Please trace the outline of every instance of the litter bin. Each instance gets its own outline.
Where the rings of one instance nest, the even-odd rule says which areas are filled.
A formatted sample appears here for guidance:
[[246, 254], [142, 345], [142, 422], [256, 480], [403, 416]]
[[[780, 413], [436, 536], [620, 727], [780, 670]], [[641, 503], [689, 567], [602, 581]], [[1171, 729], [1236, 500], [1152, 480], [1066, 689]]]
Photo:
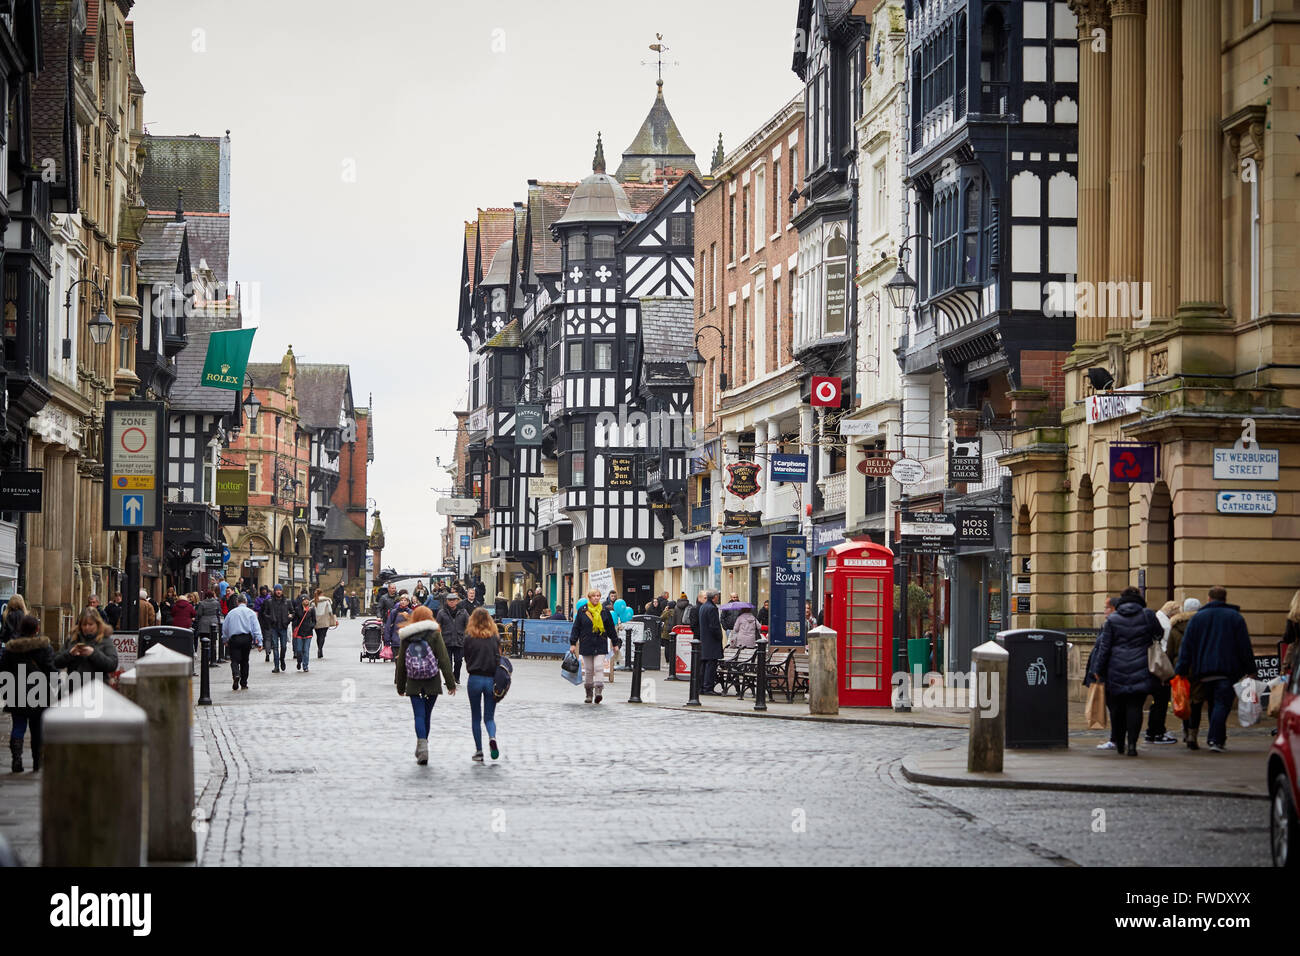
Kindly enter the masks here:
[[658, 616], [648, 614], [635, 616], [631, 619], [633, 623], [640, 622], [644, 627], [644, 641], [642, 645], [642, 671], [651, 670], [658, 671], [661, 666], [661, 644], [660, 640], [661, 620]]
[[1051, 748], [1068, 746], [1068, 651], [1067, 636], [1064, 632], [1042, 629], [1017, 629], [999, 632], [994, 639], [1008, 651], [1006, 710], [1006, 747], [1011, 748]]
[[150, 647], [160, 644], [176, 652], [191, 658], [193, 672], [195, 633], [192, 629], [163, 625], [143, 628], [138, 632], [138, 656], [143, 657]]
[[914, 681], [918, 682], [930, 669], [930, 641], [924, 638], [919, 639], [909, 639], [907, 642], [908, 670]]

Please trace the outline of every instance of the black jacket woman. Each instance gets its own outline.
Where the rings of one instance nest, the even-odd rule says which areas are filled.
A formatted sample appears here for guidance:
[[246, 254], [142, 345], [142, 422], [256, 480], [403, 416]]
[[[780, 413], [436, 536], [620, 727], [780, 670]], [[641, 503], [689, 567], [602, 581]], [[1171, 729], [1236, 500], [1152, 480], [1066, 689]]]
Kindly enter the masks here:
[[316, 614], [309, 597], [303, 595], [298, 605], [294, 621], [292, 640], [294, 653], [297, 660], [297, 668], [305, 673], [309, 671], [314, 630], [316, 623]]
[[71, 674], [98, 675], [106, 678], [117, 670], [118, 662], [117, 650], [111, 639], [112, 629], [94, 609], [86, 609], [79, 617], [73, 632], [63, 650], [54, 656], [55, 669], [65, 669]]
[[[440, 679], [452, 696], [456, 693], [456, 686], [449, 654], [431, 610], [423, 605], [410, 611], [410, 618], [400, 626], [398, 650], [395, 659], [395, 684], [397, 693], [411, 698], [417, 739], [416, 758], [418, 764], [425, 765], [428, 759], [427, 741], [431, 716], [440, 688]], [[431, 678], [417, 679], [409, 676], [407, 666], [407, 653], [413, 641], [426, 642], [437, 663], [437, 674]]]
[[593, 589], [588, 592], [586, 604], [575, 610], [574, 621], [571, 628], [570, 650], [582, 658], [584, 673], [585, 703], [593, 703], [600, 704], [603, 696], [605, 657], [609, 652], [609, 638], [615, 635], [615, 626], [611, 612], [602, 606], [599, 590]]
[[1127, 588], [1119, 597], [1116, 610], [1106, 620], [1099, 635], [1093, 659], [1094, 679], [1102, 680], [1106, 686], [1107, 703], [1116, 735], [1117, 753], [1137, 756], [1137, 737], [1141, 728], [1143, 703], [1157, 682], [1148, 669], [1148, 647], [1163, 638], [1163, 628], [1154, 612], [1148, 609], [1137, 588]]
[[[20, 693], [33, 690], [31, 675], [38, 674], [47, 682], [54, 670], [54, 652], [49, 638], [39, 634], [39, 619], [26, 613], [19, 622], [16, 634], [7, 641], [0, 653], [0, 673], [13, 674], [14, 686]], [[42, 716], [46, 706], [24, 706], [14, 703], [3, 708], [13, 716], [9, 743], [12, 773], [23, 772], [22, 752], [26, 729], [31, 728], [32, 771], [40, 770], [42, 743]], [[47, 683], [45, 698], [47, 702], [52, 700], [52, 687]], [[39, 699], [34, 697], [33, 704]]]

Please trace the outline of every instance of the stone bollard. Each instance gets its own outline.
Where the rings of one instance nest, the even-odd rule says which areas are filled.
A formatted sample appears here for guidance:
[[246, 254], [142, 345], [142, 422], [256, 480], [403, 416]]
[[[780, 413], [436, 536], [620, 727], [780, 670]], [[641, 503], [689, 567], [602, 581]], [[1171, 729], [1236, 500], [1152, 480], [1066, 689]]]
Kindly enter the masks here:
[[972, 650], [972, 675], [968, 692], [971, 706], [971, 719], [968, 748], [968, 772], [1003, 772], [1006, 718], [1005, 711], [1009, 654], [1002, 646], [990, 640]]
[[145, 710], [149, 725], [148, 779], [149, 783], [149, 860], [164, 862], [186, 862], [196, 860], [196, 842], [193, 828], [194, 792], [194, 760], [192, 744], [192, 659], [161, 645], [154, 645], [137, 663], [137, 704]]
[[837, 634], [833, 628], [822, 625], [808, 630], [809, 674], [808, 702], [810, 714], [832, 715], [839, 713], [837, 661]]
[[137, 696], [137, 679], [138, 677], [136, 669], [133, 668], [122, 673], [118, 678], [117, 691], [133, 703], [138, 703]]
[[143, 710], [99, 680], [87, 681], [43, 715], [44, 751], [41, 790], [42, 865], [68, 867], [107, 866], [138, 867], [145, 864], [147, 851], [147, 718]]

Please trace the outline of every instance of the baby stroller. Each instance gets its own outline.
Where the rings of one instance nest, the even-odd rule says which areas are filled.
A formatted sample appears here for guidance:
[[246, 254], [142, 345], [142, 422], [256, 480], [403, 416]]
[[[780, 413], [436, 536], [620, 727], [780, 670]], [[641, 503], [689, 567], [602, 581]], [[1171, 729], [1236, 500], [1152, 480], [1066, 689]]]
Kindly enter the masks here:
[[381, 659], [381, 652], [383, 645], [383, 623], [374, 617], [364, 621], [362, 627], [362, 648], [360, 656], [361, 661], [377, 661]]

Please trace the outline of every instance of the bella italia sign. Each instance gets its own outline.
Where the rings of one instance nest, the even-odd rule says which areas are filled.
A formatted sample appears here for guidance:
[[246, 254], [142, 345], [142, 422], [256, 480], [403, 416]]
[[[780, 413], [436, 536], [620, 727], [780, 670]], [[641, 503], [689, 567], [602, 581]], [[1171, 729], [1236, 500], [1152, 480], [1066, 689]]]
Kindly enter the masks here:
[[206, 386], [238, 391], [243, 387], [245, 373], [255, 329], [251, 328], [212, 332], [209, 337], [201, 383]]

